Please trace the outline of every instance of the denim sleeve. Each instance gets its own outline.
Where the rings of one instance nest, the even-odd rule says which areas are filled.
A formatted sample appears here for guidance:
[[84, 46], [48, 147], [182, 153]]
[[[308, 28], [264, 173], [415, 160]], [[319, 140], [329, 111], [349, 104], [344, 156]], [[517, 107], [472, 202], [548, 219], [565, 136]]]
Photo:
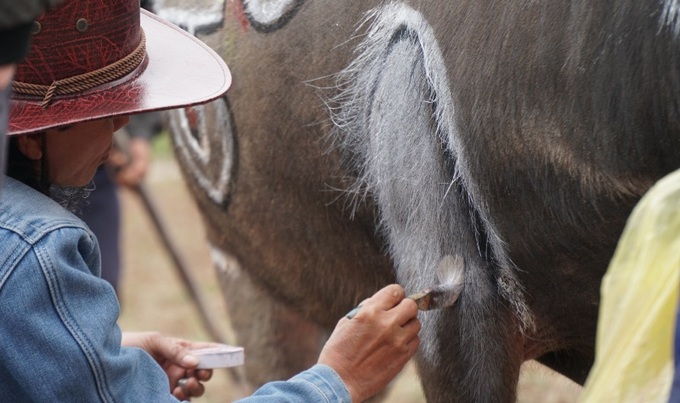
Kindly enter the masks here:
[[3, 248], [9, 252], [4, 261], [0, 261], [0, 332], [2, 339], [0, 346], [0, 401], [103, 402], [178, 402], [171, 396], [167, 375], [145, 351], [135, 348], [120, 348], [121, 332], [116, 323], [119, 311], [119, 306], [112, 287], [103, 280], [92, 274], [99, 263], [99, 251], [93, 236], [82, 228], [66, 227], [50, 231], [35, 243], [26, 242], [20, 235], [3, 233], [2, 240]]
[[264, 385], [251, 396], [237, 401], [236, 403], [255, 403], [262, 402], [273, 403], [294, 402], [307, 403], [305, 402], [344, 403], [352, 403], [351, 397], [344, 383], [334, 370], [325, 365], [317, 364], [310, 369], [299, 374], [287, 381], [281, 381], [271, 382]]

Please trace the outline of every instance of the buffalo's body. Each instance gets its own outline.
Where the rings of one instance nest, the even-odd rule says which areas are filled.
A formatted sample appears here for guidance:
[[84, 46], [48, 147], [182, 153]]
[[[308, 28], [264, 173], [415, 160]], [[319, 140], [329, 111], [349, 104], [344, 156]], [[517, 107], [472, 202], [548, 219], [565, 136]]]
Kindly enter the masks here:
[[[426, 395], [430, 401], [501, 401], [514, 399], [520, 364], [534, 358], [582, 383], [593, 361], [600, 283], [626, 219], [634, 204], [657, 179], [680, 166], [678, 8], [676, 1], [560, 2], [510, 1], [293, 1], [226, 2], [226, 21], [217, 46], [232, 70], [234, 83], [226, 99], [199, 111], [198, 140], [190, 134], [191, 119], [176, 115], [172, 120], [177, 152], [204, 215], [217, 262], [229, 278], [228, 294], [247, 299], [253, 282], [259, 305], [278, 320], [266, 331], [293, 344], [281, 356], [279, 378], [310, 364], [320, 345], [318, 341], [343, 313], [386, 283], [397, 281], [413, 292], [438, 283], [435, 267], [442, 255], [461, 255], [466, 263], [465, 288], [455, 308], [423, 314], [422, 348], [417, 360]], [[242, 317], [243, 323], [256, 323], [257, 318]]]

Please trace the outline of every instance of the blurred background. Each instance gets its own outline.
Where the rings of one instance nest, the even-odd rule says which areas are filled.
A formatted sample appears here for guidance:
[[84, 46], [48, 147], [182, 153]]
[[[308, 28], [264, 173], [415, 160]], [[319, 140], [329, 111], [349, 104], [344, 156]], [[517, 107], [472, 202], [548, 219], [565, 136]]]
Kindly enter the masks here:
[[[146, 212], [135, 194], [121, 187], [122, 229], [122, 276], [120, 289], [122, 310], [120, 325], [124, 331], [143, 331], [156, 330], [168, 335], [195, 340], [211, 340], [169, 257], [163, 248]], [[187, 264], [200, 288], [219, 330], [229, 343], [236, 344], [209, 252], [202, 221], [184, 183], [173, 154], [171, 143], [167, 132], [153, 138], [150, 170], [145, 182], [149, 193], [183, 259]], [[577, 402], [581, 387], [533, 362], [529, 362], [523, 366], [518, 402], [535, 403]], [[425, 401], [413, 365], [409, 365], [393, 384], [384, 401], [392, 403], [416, 403]], [[218, 369], [209, 383], [205, 395], [192, 401], [201, 403], [230, 402], [242, 396], [243, 392], [233, 383], [226, 369]]]

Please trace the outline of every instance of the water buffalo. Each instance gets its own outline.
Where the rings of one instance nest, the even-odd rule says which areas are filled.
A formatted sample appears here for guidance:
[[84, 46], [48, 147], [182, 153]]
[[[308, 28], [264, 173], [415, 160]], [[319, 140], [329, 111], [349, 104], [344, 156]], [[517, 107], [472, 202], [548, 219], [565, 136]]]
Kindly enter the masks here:
[[384, 284], [397, 280], [412, 292], [437, 283], [436, 264], [445, 255], [463, 256], [466, 266], [464, 291], [455, 307], [423, 314], [418, 367], [428, 401], [514, 401], [521, 363], [533, 358], [582, 384], [593, 361], [600, 283], [631, 207], [657, 179], [680, 166], [680, 76], [680, 4], [677, 0], [563, 1], [448, 1], [227, 0], [224, 4], [223, 27], [209, 39], [231, 67], [234, 83], [227, 97], [206, 107], [172, 113], [169, 121], [180, 163], [205, 218], [216, 264], [221, 271], [235, 324], [254, 364], [260, 356], [270, 369], [251, 368], [249, 374], [256, 383], [288, 376], [312, 363], [325, 335], [343, 313]]

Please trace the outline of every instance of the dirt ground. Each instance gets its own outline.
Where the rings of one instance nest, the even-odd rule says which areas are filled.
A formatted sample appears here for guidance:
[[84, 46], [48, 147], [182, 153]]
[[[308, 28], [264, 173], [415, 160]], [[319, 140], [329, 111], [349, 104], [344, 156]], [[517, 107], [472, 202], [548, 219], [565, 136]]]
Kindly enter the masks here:
[[[158, 330], [169, 335], [196, 340], [209, 340], [208, 333], [204, 330], [191, 301], [167, 255], [164, 251], [152, 226], [136, 195], [124, 190], [122, 196], [123, 222], [123, 257], [124, 271], [121, 287], [122, 314], [119, 322], [123, 330], [134, 331]], [[181, 256], [190, 268], [210, 308], [210, 313], [227, 341], [235, 345], [234, 336], [211, 262], [201, 220], [184, 184], [175, 162], [168, 150], [167, 138], [164, 145], [156, 146], [157, 152], [147, 182], [147, 189], [179, 249]], [[580, 391], [579, 386], [531, 361], [523, 367], [519, 388], [518, 402], [531, 403], [567, 403], [577, 401]], [[385, 401], [397, 403], [416, 403], [425, 401], [413, 366], [409, 364], [393, 384]], [[199, 403], [230, 402], [242, 396], [243, 392], [232, 383], [228, 370], [215, 370], [213, 378], [207, 385], [206, 395], [192, 400]]]

